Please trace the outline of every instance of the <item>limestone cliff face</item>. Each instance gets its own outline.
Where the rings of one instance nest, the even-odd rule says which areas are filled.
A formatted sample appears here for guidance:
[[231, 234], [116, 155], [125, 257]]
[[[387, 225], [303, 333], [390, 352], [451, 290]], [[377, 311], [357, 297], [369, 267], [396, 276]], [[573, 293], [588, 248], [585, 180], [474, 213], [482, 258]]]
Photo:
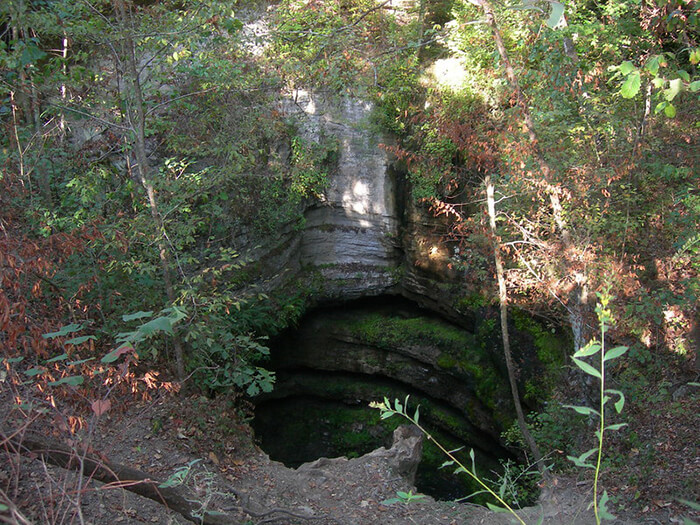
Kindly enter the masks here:
[[369, 130], [370, 104], [351, 98], [331, 99], [298, 91], [282, 102], [282, 111], [296, 117], [302, 124], [302, 133], [313, 140], [322, 135], [333, 137], [338, 142], [339, 154], [337, 169], [332, 172], [323, 201], [308, 208], [305, 212], [306, 223], [301, 235], [298, 255], [300, 268], [319, 271], [327, 282], [325, 288], [329, 295], [344, 299], [382, 293], [396, 284], [395, 270], [401, 263], [401, 252], [397, 242], [399, 222], [395, 184], [388, 175], [391, 159], [381, 146], [382, 138]]
[[[502, 422], [496, 414], [509, 414], [509, 399], [505, 379], [492, 359], [481, 350], [471, 334], [417, 307], [409, 301], [384, 297], [378, 300], [348, 303], [338, 307], [318, 309], [307, 314], [294, 332], [283, 336], [273, 345], [271, 366], [278, 372], [279, 380], [275, 390], [264, 399], [304, 395], [340, 400], [355, 399], [365, 406], [371, 401], [404, 392], [413, 394], [416, 403], [432, 407], [423, 414], [434, 424], [484, 451], [501, 450], [497, 444]], [[342, 388], [345, 378], [352, 384], [352, 388]], [[440, 338], [441, 329], [446, 335]]]
[[[370, 126], [371, 104], [355, 99], [322, 96], [299, 91], [280, 101], [280, 110], [298, 123], [299, 131], [306, 140], [333, 139], [338, 145], [338, 160], [322, 199], [306, 207], [303, 228], [281, 233], [279, 243], [260, 258], [267, 286], [278, 288], [308, 286], [311, 291], [308, 307], [319, 307], [307, 315], [293, 333], [285, 334], [274, 346], [271, 367], [278, 372], [279, 380], [274, 392], [261, 398], [276, 399], [298, 396], [345, 400], [349, 396], [364, 403], [394, 393], [413, 392], [433, 407], [425, 414], [437, 426], [483, 451], [501, 455], [498, 438], [508, 414], [508, 391], [497, 360], [493, 361], [489, 350], [477, 351], [478, 345], [458, 344], [450, 352], [423, 335], [426, 329], [413, 307], [457, 323], [454, 330], [474, 327], [455, 307], [463, 277], [448, 265], [452, 250], [442, 242], [446, 224], [412, 201], [404, 176], [393, 167], [393, 160], [382, 144], [389, 142]], [[396, 333], [393, 341], [373, 341], [361, 333], [362, 315], [352, 314], [353, 308], [365, 313], [370, 310], [353, 300], [378, 296], [394, 310], [403, 308], [401, 304], [413, 305], [394, 316], [414, 319], [415, 333]], [[392, 322], [390, 316], [378, 322], [380, 332]], [[437, 330], [453, 330], [431, 324]]]
[[314, 301], [320, 303], [329, 300], [336, 302], [389, 293], [405, 296], [448, 317], [454, 317], [452, 290], [460, 278], [447, 264], [448, 250], [438, 242], [442, 226], [425, 211], [411, 203], [403, 176], [393, 168], [394, 160], [383, 145], [391, 142], [391, 138], [382, 135], [371, 126], [371, 104], [357, 99], [296, 91], [281, 99], [279, 110], [299, 123], [300, 133], [308, 140], [332, 139], [338, 143], [338, 163], [329, 178], [329, 183], [321, 201], [308, 205], [304, 213], [306, 224], [299, 230], [284, 232], [273, 249], [259, 256], [263, 269], [263, 276], [271, 287], [278, 287], [291, 278], [312, 279], [317, 286]]

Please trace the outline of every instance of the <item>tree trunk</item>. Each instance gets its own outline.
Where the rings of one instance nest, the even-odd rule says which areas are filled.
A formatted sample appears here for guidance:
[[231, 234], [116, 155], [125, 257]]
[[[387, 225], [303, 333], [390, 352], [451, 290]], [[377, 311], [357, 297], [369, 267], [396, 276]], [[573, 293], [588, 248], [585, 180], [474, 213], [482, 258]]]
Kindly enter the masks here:
[[518, 370], [513, 363], [509, 340], [508, 319], [508, 298], [504, 272], [504, 268], [500, 252], [500, 244], [496, 229], [496, 218], [494, 192], [494, 187], [489, 174], [485, 179], [489, 222], [493, 243], [493, 252], [499, 292], [500, 317], [504, 354], [513, 401], [516, 411], [517, 421], [525, 442], [532, 453], [536, 464], [541, 475], [546, 476], [547, 472], [541, 453], [527, 426], [524, 415], [517, 385]]
[[[65, 29], [63, 33], [61, 56], [63, 60], [62, 71], [65, 78], [67, 76], [67, 61], [69, 45], [69, 39]], [[64, 109], [60, 109], [59, 134], [59, 138], [60, 144], [64, 142], [66, 135], [66, 118]], [[61, 99], [61, 103], [65, 108], [67, 105], [67, 94], [68, 94], [66, 81], [64, 77], [62, 81], [60, 89]]]
[[[126, 68], [126, 77], [131, 89], [131, 103], [127, 105], [127, 115], [132, 132], [134, 152], [138, 177], [147, 195], [149, 206], [156, 230], [159, 257], [164, 283], [166, 295], [170, 304], [174, 303], [176, 298], [173, 283], [170, 261], [170, 257], [165, 237], [165, 230], [163, 220], [158, 208], [155, 190], [151, 181], [145, 141], [145, 104], [139, 77], [136, 56], [136, 48], [132, 37], [131, 14], [124, 2], [120, 0], [113, 0], [116, 14], [124, 32], [124, 57]], [[173, 340], [176, 362], [176, 372], [181, 382], [185, 379], [184, 355], [183, 347], [179, 337], [175, 333]]]

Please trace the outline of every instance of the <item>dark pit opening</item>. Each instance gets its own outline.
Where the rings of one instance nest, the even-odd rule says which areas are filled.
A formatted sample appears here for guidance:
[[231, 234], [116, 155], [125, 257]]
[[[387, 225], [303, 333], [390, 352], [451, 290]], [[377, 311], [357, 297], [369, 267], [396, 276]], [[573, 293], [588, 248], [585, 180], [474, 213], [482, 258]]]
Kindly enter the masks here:
[[[459, 454], [465, 465], [471, 467], [470, 448], [475, 452], [477, 472], [488, 479], [495, 479], [503, 461], [515, 461], [514, 454], [500, 444], [499, 436], [512, 422], [508, 385], [497, 356], [480, 338], [486, 337], [450, 323], [402, 298], [382, 297], [313, 310], [306, 315], [295, 330], [289, 330], [271, 343], [271, 362], [266, 365], [277, 373], [278, 380], [274, 392], [257, 397], [253, 427], [260, 446], [271, 458], [293, 468], [321, 457], [359, 457], [383, 446], [390, 447], [393, 430], [408, 421], [397, 416], [381, 421], [379, 410], [368, 407], [371, 401], [410, 397], [411, 412], [420, 404], [421, 423], [449, 450], [463, 448]], [[437, 499], [454, 500], [476, 492], [476, 486], [466, 475], [453, 475], [454, 468], [439, 468], [447, 459], [437, 447], [426, 440], [416, 480], [416, 489]]]

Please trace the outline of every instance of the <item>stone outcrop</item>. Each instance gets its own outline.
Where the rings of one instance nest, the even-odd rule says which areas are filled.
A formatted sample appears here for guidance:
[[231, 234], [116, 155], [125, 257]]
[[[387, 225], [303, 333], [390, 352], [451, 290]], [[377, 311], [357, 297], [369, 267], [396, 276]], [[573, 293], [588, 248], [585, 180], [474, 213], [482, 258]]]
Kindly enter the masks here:
[[[295, 287], [305, 282], [311, 291], [309, 306], [345, 304], [352, 300], [376, 296], [400, 296], [467, 327], [470, 322], [454, 308], [460, 287], [460, 274], [450, 267], [451, 248], [443, 244], [444, 223], [411, 201], [404, 174], [395, 168], [392, 156], [382, 145], [391, 141], [371, 128], [371, 104], [356, 99], [307, 92], [299, 90], [280, 100], [280, 111], [294, 121], [300, 134], [306, 140], [319, 142], [331, 138], [338, 146], [337, 165], [329, 176], [328, 186], [322, 198], [306, 207], [304, 224], [301, 229], [282, 233], [277, 244], [271, 244], [259, 258], [267, 288], [280, 290], [289, 282]], [[397, 344], [388, 348], [379, 348], [334, 325], [334, 320], [315, 317], [304, 321], [300, 330], [275, 352], [270, 367], [282, 373], [273, 397], [300, 395], [330, 396], [329, 392], [314, 392], [301, 371], [349, 374], [392, 380], [433, 400], [451, 413], [441, 418], [441, 427], [462, 427], [463, 433], [460, 437], [487, 452], [502, 453], [497, 441], [502, 428], [493, 412], [502, 400], [484, 399], [476, 383], [480, 379], [449, 364], [439, 365], [441, 350], [432, 344]], [[494, 363], [485, 365], [494, 370]]]
[[282, 112], [297, 118], [301, 125], [301, 134], [312, 140], [320, 140], [321, 136], [334, 137], [339, 147], [337, 168], [330, 174], [329, 183], [322, 200], [305, 210], [305, 226], [301, 233], [297, 254], [299, 267], [308, 272], [319, 271], [325, 282], [326, 293], [341, 300], [383, 293], [397, 284], [395, 271], [401, 263], [401, 249], [397, 242], [400, 218], [397, 213], [397, 197], [395, 183], [388, 175], [391, 160], [387, 152], [381, 147], [382, 137], [369, 131], [371, 104], [351, 98], [334, 99], [297, 90], [281, 103]]
[[[472, 335], [459, 327], [435, 317], [408, 301], [389, 297], [318, 309], [306, 315], [296, 328], [272, 343], [272, 360], [267, 364], [278, 372], [278, 382], [273, 392], [260, 397], [261, 402], [303, 396], [333, 400], [343, 403], [366, 405], [387, 396], [403, 397], [412, 394], [414, 406], [422, 403], [422, 415], [431, 425], [478, 449], [495, 456], [503, 455], [505, 451], [497, 442], [511, 411], [507, 383], [498, 366]], [[449, 349], [443, 344], [450, 342]]]
[[253, 257], [261, 263], [261, 276], [268, 290], [279, 289], [296, 278], [315, 285], [313, 301], [317, 304], [328, 301], [337, 302], [390, 293], [405, 296], [448, 317], [455, 318], [457, 314], [453, 306], [460, 275], [448, 265], [449, 249], [440, 243], [444, 224], [410, 201], [405, 175], [395, 168], [392, 156], [383, 145], [391, 143], [391, 138], [382, 135], [371, 126], [372, 104], [358, 99], [313, 93], [297, 90], [280, 100], [280, 112], [296, 122], [300, 134], [307, 140], [318, 141], [330, 139], [338, 144], [338, 162], [329, 175], [328, 185], [321, 199], [308, 203], [303, 227], [280, 233], [276, 239], [265, 240], [264, 248], [255, 250]]
[[[423, 445], [423, 434], [418, 428], [412, 425], [401, 425], [394, 432], [392, 445], [388, 448], [381, 447], [359, 458], [355, 463], [383, 463], [387, 471], [413, 485], [421, 458]], [[318, 481], [330, 467], [338, 466], [343, 469], [349, 461], [346, 457], [339, 458], [322, 458], [302, 465], [296, 470], [301, 479], [306, 477]]]

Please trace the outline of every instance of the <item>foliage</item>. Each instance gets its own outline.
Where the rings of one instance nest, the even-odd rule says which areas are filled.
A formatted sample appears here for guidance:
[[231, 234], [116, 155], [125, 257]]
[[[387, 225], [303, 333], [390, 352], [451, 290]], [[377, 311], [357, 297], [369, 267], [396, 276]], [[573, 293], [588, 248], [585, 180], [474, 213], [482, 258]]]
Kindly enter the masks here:
[[[599, 420], [599, 426], [596, 435], [598, 439], [598, 446], [587, 451], [577, 457], [567, 456], [578, 467], [595, 469], [594, 482], [593, 503], [596, 521], [599, 525], [601, 519], [610, 520], [616, 519], [607, 509], [608, 497], [607, 491], [603, 491], [599, 500], [599, 487], [598, 483], [601, 469], [601, 462], [603, 454], [604, 435], [606, 431], [618, 430], [628, 424], [618, 423], [606, 425], [606, 419], [605, 406], [608, 401], [615, 400], [614, 406], [617, 413], [621, 413], [625, 403], [625, 396], [620, 390], [606, 388], [606, 363], [621, 356], [628, 351], [627, 347], [616, 347], [606, 351], [605, 344], [605, 338], [607, 327], [612, 323], [613, 319], [609, 305], [611, 298], [607, 292], [599, 295], [600, 302], [596, 310], [600, 323], [601, 338], [599, 342], [592, 341], [575, 353], [573, 357], [574, 363], [587, 374], [599, 380], [600, 385], [599, 394], [600, 398], [599, 409], [595, 410], [586, 406], [569, 406], [578, 413], [587, 416], [596, 416]], [[599, 354], [600, 359], [597, 367], [586, 362], [581, 358], [595, 355]], [[596, 453], [596, 464], [589, 463], [588, 459]]]
[[426, 497], [421, 494], [413, 494], [412, 489], [407, 492], [401, 491], [396, 491], [397, 497], [384, 500], [381, 504], [388, 505], [392, 505], [396, 503], [402, 503], [405, 505], [409, 504], [413, 501]]
[[509, 459], [505, 461], [501, 461], [503, 471], [493, 483], [498, 487], [498, 495], [514, 507], [519, 508], [523, 508], [534, 504], [539, 496], [538, 480], [540, 479], [540, 475], [538, 471], [531, 466], [521, 465]]
[[256, 365], [269, 356], [269, 349], [263, 345], [252, 335], [235, 335], [216, 326], [215, 331], [199, 323], [188, 335], [187, 340], [193, 349], [190, 367], [199, 378], [198, 383], [210, 391], [223, 391], [234, 386], [242, 389], [251, 397], [263, 392], [271, 392], [276, 374]]
[[[82, 316], [98, 326], [103, 334], [115, 333], [123, 311], [154, 311], [167, 300], [162, 254], [153, 248], [165, 237], [169, 272], [177, 276], [175, 308], [188, 307], [187, 333], [189, 369], [205, 376], [204, 387], [215, 390], [234, 385], [251, 393], [270, 389], [275, 377], [257, 364], [268, 354], [258, 334], [273, 333], [294, 318], [294, 297], [277, 302], [241, 289], [253, 279], [258, 270], [228, 246], [231, 239], [250, 230], [268, 235], [303, 219], [300, 213], [306, 200], [320, 198], [337, 155], [337, 144], [322, 136], [317, 143], [301, 139], [294, 124], [275, 112], [276, 75], [243, 55], [237, 33], [241, 26], [226, 2], [158, 3], [146, 6], [130, 2], [123, 3], [134, 25], [123, 29], [112, 2], [99, 2], [92, 7], [60, 1], [36, 4], [10, 2], [0, 13], [9, 28], [19, 28], [0, 55], [3, 77], [13, 90], [15, 99], [4, 101], [3, 118], [12, 117], [13, 134], [3, 150], [9, 169], [7, 182], [17, 188], [28, 185], [29, 192], [15, 191], [13, 205], [26, 210], [32, 232], [51, 240], [56, 231], [81, 238], [80, 250], [72, 249], [43, 278], [50, 287], [43, 293], [60, 303], [79, 304]], [[158, 200], [160, 226], [154, 230], [153, 210], [131, 174], [135, 96], [128, 83], [112, 83], [110, 74], [123, 70], [126, 59], [122, 28], [133, 41], [135, 58], [141, 71], [146, 136], [162, 144], [154, 156], [153, 188]], [[170, 348], [160, 340], [140, 350], [156, 362], [166, 357]], [[49, 55], [65, 37], [63, 53], [47, 61]], [[74, 140], [66, 140], [65, 121], [74, 126]], [[35, 181], [41, 183], [43, 199], [35, 199]], [[57, 106], [56, 93], [63, 93]]]
[[408, 396], [402, 404], [400, 400], [395, 399], [393, 404], [386, 398], [381, 402], [372, 402], [370, 406], [379, 410], [383, 419], [398, 415], [403, 417], [418, 428], [429, 440], [436, 444], [441, 451], [450, 459], [443, 464], [443, 467], [458, 465], [454, 472], [456, 474], [465, 473], [477, 483], [483, 490], [494, 498], [502, 507], [497, 507], [489, 502], [487, 505], [494, 510], [500, 510], [509, 512], [517, 521], [523, 525], [525, 524], [510, 506], [503, 499], [503, 498], [487, 485], [480, 477], [477, 473], [474, 461], [474, 451], [470, 450], [470, 457], [472, 461], [472, 467], [469, 471], [454, 455], [455, 451], [449, 451], [433, 438], [434, 437], [419, 424], [419, 409], [418, 407], [412, 416], [408, 412]]
[[[669, 401], [669, 375], [683, 377], [696, 354], [692, 332], [700, 289], [700, 205], [695, 164], [699, 50], [697, 1], [548, 4], [546, 13], [530, 4], [496, 4], [498, 24], [537, 131], [537, 151], [555, 168], [549, 188], [544, 184], [511, 86], [504, 80], [490, 30], [476, 5], [467, 1], [421, 2], [415, 13], [365, 0], [306, 2], [284, 0], [271, 8], [270, 44], [254, 51], [243, 42], [242, 24], [224, 1], [93, 2], [8, 0], [0, 5], [1, 146], [0, 151], [0, 336], [6, 371], [77, 399], [90, 385], [80, 380], [103, 356], [137, 358], [126, 344], [137, 345], [141, 363], [166, 368], [172, 348], [169, 330], [186, 339], [187, 368], [211, 392], [234, 386], [251, 394], [271, 388], [274, 376], [263, 368], [268, 351], [264, 339], [290, 325], [302, 314], [312, 287], [293, 282], [287, 289], [268, 295], [256, 288], [264, 267], [255, 261], [257, 242], [272, 246], [278, 233], [303, 226], [303, 206], [321, 200], [341, 147], [330, 136], [311, 140], [277, 105], [280, 89], [319, 89], [343, 96], [357, 95], [375, 102], [374, 126], [397, 137], [393, 152], [418, 204], [441, 217], [440, 230], [452, 250], [451, 266], [465, 275], [463, 310], [484, 306], [484, 284], [492, 273], [486, 249], [491, 241], [474, 196], [485, 174], [493, 175], [502, 191], [498, 231], [503, 242], [509, 295], [514, 303], [558, 326], [568, 322], [577, 271], [591, 292], [610, 284], [619, 291], [619, 320], [607, 335], [630, 346], [628, 358], [608, 372], [630, 398]], [[493, 394], [495, 382], [484, 345], [495, 320], [482, 319], [477, 342], [459, 337], [441, 325], [407, 320], [369, 319], [359, 328], [375, 345], [416, 344], [429, 340], [445, 349], [437, 363], [479, 383], [482, 395]], [[564, 451], [581, 446], [586, 415], [564, 418], [559, 403], [542, 395], [555, 384], [559, 355], [546, 327], [537, 328], [515, 319], [533, 338], [552, 375], [527, 387], [528, 398], [546, 407], [531, 419], [538, 441]], [[135, 175], [134, 124], [136, 97], [125, 74], [126, 36], [131, 37], [141, 85], [150, 173], [161, 219], [159, 224]], [[563, 249], [547, 199], [553, 188], [560, 195], [573, 249]], [[161, 244], [169, 256], [166, 270], [174, 276], [175, 300], [167, 299]], [[433, 68], [445, 58], [456, 82], [443, 84]], [[138, 324], [114, 350], [111, 337], [126, 322]], [[596, 324], [591, 301], [582, 301], [584, 332]], [[121, 27], [114, 8], [126, 5], [133, 24]], [[160, 312], [125, 322], [123, 312]], [[129, 376], [141, 394], [150, 378]], [[91, 331], [86, 337], [58, 326]]]

